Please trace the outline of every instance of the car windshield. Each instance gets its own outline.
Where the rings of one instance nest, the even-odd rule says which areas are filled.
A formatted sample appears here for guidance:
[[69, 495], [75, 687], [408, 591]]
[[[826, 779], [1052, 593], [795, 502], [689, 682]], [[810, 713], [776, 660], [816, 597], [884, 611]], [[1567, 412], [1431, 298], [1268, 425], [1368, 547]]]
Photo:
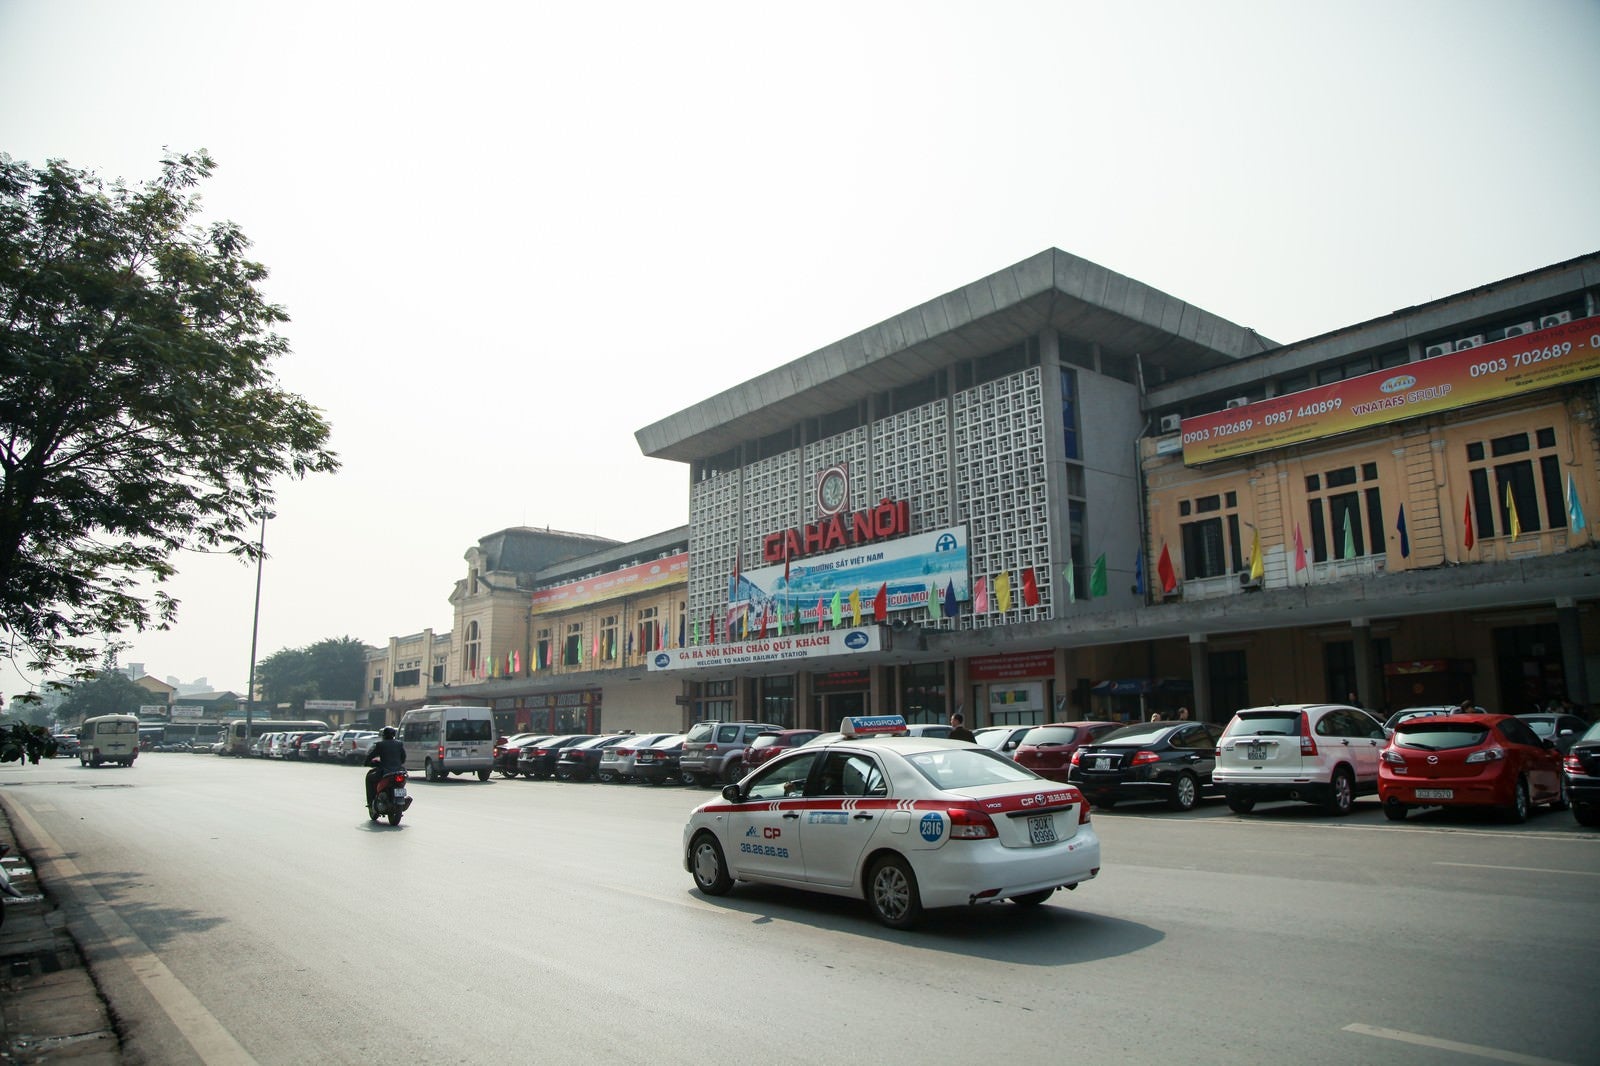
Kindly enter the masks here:
[[1175, 727], [1175, 723], [1154, 721], [1130, 724], [1109, 733], [1094, 743], [1098, 745], [1114, 744], [1126, 742], [1144, 743]]
[[492, 725], [487, 719], [453, 719], [446, 722], [445, 737], [447, 741], [468, 742], [492, 740]]
[[1002, 728], [988, 729], [980, 731], [975, 736], [976, 743], [986, 748], [997, 751], [1005, 745], [1011, 738], [1013, 731], [1010, 727]]
[[1556, 720], [1552, 718], [1545, 718], [1523, 717], [1522, 721], [1537, 735], [1544, 738], [1554, 737], [1556, 730]]
[[1590, 726], [1580, 739], [1584, 742], [1600, 741], [1600, 722], [1597, 722]]
[[1469, 722], [1446, 722], [1436, 721], [1432, 718], [1422, 718], [1403, 723], [1397, 728], [1393, 741], [1396, 746], [1433, 751], [1448, 750], [1472, 747], [1482, 744], [1488, 736], [1489, 730], [1485, 725]]
[[1074, 743], [1077, 736], [1077, 729], [1069, 726], [1041, 726], [1031, 730], [1023, 737], [1022, 744], [1036, 746], [1056, 746]]
[[907, 761], [925, 778], [938, 789], [950, 791], [986, 785], [1033, 782], [1039, 781], [1037, 776], [1021, 766], [986, 749], [974, 747], [965, 747], [953, 749], [907, 755]]
[[701, 743], [710, 739], [717, 723], [713, 722], [702, 722], [694, 725], [686, 736], [686, 741], [690, 743]]
[[1240, 712], [1227, 729], [1227, 735], [1291, 736], [1300, 734], [1301, 712], [1274, 709], [1250, 712]]
[[780, 743], [781, 737], [776, 734], [764, 734], [756, 736], [750, 745], [751, 749], [760, 749], [774, 746]]

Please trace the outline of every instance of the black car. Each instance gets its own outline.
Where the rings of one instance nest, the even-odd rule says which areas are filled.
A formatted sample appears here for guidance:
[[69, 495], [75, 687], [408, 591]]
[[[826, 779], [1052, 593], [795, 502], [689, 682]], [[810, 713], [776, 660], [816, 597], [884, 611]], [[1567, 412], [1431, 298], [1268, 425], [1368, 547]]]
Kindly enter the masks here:
[[685, 736], [677, 735], [655, 745], [639, 749], [635, 754], [634, 776], [639, 782], [653, 785], [673, 781], [681, 781], [680, 762]]
[[518, 761], [522, 748], [536, 745], [551, 738], [549, 734], [521, 733], [498, 739], [495, 745], [493, 755], [493, 768], [508, 778], [514, 778], [519, 774]]
[[1153, 721], [1127, 725], [1079, 748], [1071, 760], [1067, 782], [1079, 788], [1093, 806], [1108, 810], [1120, 800], [1164, 800], [1173, 810], [1191, 810], [1203, 796], [1221, 794], [1212, 781], [1217, 746], [1223, 727], [1204, 723]]
[[554, 770], [555, 775], [559, 780], [581, 782], [590, 780], [597, 776], [601, 755], [604, 749], [621, 743], [631, 738], [634, 734], [625, 733], [598, 736], [569, 745], [560, 751]]
[[1563, 774], [1571, 808], [1578, 823], [1588, 827], [1600, 827], [1600, 722], [1588, 728], [1573, 744], [1563, 759]]
[[517, 760], [517, 770], [526, 778], [536, 780], [548, 779], [554, 772], [562, 749], [594, 738], [594, 734], [570, 734], [550, 737], [530, 747], [523, 747]]

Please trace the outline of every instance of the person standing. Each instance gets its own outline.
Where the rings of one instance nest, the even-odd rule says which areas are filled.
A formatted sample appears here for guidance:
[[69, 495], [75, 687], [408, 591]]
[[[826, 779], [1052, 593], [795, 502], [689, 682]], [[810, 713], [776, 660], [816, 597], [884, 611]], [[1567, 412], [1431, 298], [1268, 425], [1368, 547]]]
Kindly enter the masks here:
[[964, 716], [959, 712], [953, 712], [950, 717], [949, 722], [952, 728], [948, 739], [960, 740], [968, 742], [975, 742], [975, 736], [972, 731], [966, 728], [964, 724]]

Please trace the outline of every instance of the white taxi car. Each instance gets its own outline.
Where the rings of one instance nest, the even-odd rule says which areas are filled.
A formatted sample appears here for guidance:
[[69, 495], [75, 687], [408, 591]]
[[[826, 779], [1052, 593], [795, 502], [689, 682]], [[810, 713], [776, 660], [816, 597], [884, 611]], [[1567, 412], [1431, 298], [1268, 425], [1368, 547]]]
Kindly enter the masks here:
[[1073, 888], [1099, 874], [1100, 842], [1091, 824], [1089, 806], [1077, 789], [1046, 780], [993, 751], [964, 742], [904, 735], [905, 723], [898, 715], [845, 719], [840, 741], [800, 747], [767, 763], [691, 813], [683, 837], [684, 865], [703, 894], [723, 895], [739, 880], [791, 886], [840, 896], [864, 896], [875, 917], [889, 927], [910, 928], [926, 909], [1010, 901], [1026, 906], [1042, 904], [1058, 887]]

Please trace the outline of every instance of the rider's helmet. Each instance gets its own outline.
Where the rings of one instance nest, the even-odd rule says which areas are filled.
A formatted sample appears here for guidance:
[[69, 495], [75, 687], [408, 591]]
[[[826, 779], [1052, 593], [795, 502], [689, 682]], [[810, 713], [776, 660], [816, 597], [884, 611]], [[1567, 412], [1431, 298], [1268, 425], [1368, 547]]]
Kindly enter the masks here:
[[397, 734], [395, 727], [391, 726], [384, 726], [381, 731], [381, 737], [386, 740], [395, 738]]

